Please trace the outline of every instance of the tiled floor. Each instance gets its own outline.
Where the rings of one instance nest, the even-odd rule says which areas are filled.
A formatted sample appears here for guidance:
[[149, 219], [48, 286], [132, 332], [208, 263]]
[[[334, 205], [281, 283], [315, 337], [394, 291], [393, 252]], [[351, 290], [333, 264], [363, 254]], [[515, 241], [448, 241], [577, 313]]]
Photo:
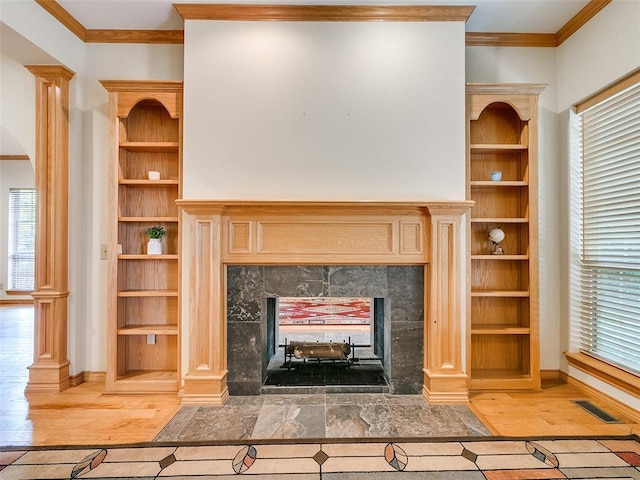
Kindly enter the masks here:
[[10, 480], [28, 479], [111, 478], [143, 479], [162, 478], [186, 479], [193, 478], [229, 480], [243, 474], [259, 480], [282, 480], [288, 478], [298, 480], [424, 480], [613, 479], [623, 480], [640, 479], [640, 444], [633, 439], [521, 440], [419, 442], [303, 443], [292, 444], [272, 443], [205, 445], [170, 445], [50, 450], [20, 450], [0, 452], [0, 477]]
[[490, 433], [465, 405], [428, 405], [422, 396], [373, 394], [314, 394], [308, 395], [269, 395], [246, 397], [231, 397], [224, 407], [187, 406], [182, 408], [154, 440], [158, 441], [197, 441], [254, 439], [353, 438], [461, 437], [490, 435]]

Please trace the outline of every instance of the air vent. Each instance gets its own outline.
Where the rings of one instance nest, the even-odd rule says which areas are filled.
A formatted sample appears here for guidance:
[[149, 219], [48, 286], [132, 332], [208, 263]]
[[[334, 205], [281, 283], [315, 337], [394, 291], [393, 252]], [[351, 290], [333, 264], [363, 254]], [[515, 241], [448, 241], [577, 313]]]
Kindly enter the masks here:
[[590, 402], [586, 400], [574, 400], [573, 402], [577, 405], [596, 417], [602, 421], [602, 422], [611, 424], [616, 423], [624, 423], [612, 416]]

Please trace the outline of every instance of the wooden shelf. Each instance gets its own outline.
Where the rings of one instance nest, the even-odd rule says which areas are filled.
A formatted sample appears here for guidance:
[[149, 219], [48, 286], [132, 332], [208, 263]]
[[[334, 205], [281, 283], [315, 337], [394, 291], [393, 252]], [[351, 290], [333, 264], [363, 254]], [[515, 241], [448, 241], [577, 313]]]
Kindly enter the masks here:
[[147, 179], [120, 179], [118, 184], [125, 186], [132, 186], [155, 187], [161, 187], [178, 186], [180, 182], [176, 179], [148, 180]]
[[522, 217], [480, 217], [476, 218], [471, 218], [471, 223], [528, 223], [530, 219]]
[[529, 291], [522, 291], [500, 290], [471, 290], [471, 297], [495, 297], [518, 298], [529, 297], [530, 295]]
[[176, 223], [179, 221], [178, 217], [119, 217], [118, 220], [120, 222], [137, 222], [142, 223], [140, 222], [167, 223]]
[[519, 152], [528, 150], [528, 146], [523, 144], [471, 144], [470, 149], [471, 153], [508, 153]]
[[124, 291], [118, 291], [117, 296], [121, 298], [132, 297], [177, 297], [178, 293], [177, 290], [128, 290]]
[[178, 255], [176, 254], [151, 255], [144, 254], [118, 254], [118, 260], [141, 260], [145, 261], [166, 260], [178, 260]]
[[527, 327], [511, 325], [481, 324], [476, 325], [472, 325], [471, 332], [472, 335], [529, 335], [531, 330]]
[[176, 370], [170, 370], [163, 371], [159, 370], [132, 370], [126, 372], [118, 377], [119, 380], [134, 380], [138, 382], [141, 381], [151, 381], [176, 382]]
[[118, 335], [178, 335], [178, 330], [177, 325], [131, 325], [133, 326], [122, 327], [117, 330]]
[[120, 142], [119, 147], [132, 152], [155, 153], [173, 153], [179, 151], [179, 142]]
[[529, 260], [529, 255], [505, 255], [507, 254], [499, 255], [494, 255], [488, 254], [490, 255], [471, 255], [471, 260], [480, 260], [503, 261], [524, 261]]
[[471, 187], [488, 187], [495, 188], [518, 187], [524, 187], [528, 186], [528, 182], [522, 181], [498, 181], [485, 180], [481, 181], [473, 181], [469, 182]]

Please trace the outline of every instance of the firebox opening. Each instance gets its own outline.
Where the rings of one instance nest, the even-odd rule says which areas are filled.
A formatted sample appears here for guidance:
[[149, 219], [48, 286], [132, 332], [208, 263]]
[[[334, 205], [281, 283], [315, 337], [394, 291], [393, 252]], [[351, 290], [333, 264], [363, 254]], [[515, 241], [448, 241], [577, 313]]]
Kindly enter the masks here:
[[269, 339], [268, 344], [270, 359], [265, 380], [264, 387], [333, 387], [338, 391], [351, 391], [354, 387], [362, 391], [388, 391], [383, 362], [384, 356], [384, 299], [364, 297], [273, 297], [267, 299], [267, 327]]

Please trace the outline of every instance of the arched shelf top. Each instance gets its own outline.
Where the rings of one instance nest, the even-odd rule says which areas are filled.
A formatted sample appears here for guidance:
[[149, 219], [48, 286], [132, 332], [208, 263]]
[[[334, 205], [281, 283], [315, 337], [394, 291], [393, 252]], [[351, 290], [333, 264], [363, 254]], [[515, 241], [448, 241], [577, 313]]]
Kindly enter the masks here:
[[470, 134], [470, 140], [472, 144], [521, 144], [523, 141], [523, 126], [527, 123], [528, 119], [523, 119], [521, 114], [513, 105], [504, 98], [499, 101], [495, 101], [485, 106], [471, 125]]
[[100, 82], [108, 92], [118, 92], [118, 104], [117, 115], [120, 119], [128, 117], [134, 107], [142, 102], [154, 101], [163, 106], [171, 118], [176, 119], [181, 117], [181, 113], [183, 82], [179, 81], [114, 81], [104, 80]]
[[497, 103], [501, 103], [509, 105], [517, 114], [522, 122], [526, 122], [531, 120], [532, 108], [532, 96], [536, 98], [544, 89], [546, 85], [540, 84], [467, 84], [466, 89], [466, 94], [473, 94], [473, 98], [468, 110], [469, 120], [478, 120], [481, 114], [490, 106]]
[[121, 94], [119, 97], [117, 117], [122, 118], [127, 118], [135, 108], [142, 105], [149, 105], [154, 104], [158, 106], [162, 106], [166, 111], [169, 116], [173, 119], [177, 119], [181, 116], [180, 105], [181, 102], [176, 102], [176, 95], [174, 94], [168, 96], [164, 94], [149, 93], [142, 97], [138, 96], [134, 98], [129, 98], [129, 96], [125, 94]]

